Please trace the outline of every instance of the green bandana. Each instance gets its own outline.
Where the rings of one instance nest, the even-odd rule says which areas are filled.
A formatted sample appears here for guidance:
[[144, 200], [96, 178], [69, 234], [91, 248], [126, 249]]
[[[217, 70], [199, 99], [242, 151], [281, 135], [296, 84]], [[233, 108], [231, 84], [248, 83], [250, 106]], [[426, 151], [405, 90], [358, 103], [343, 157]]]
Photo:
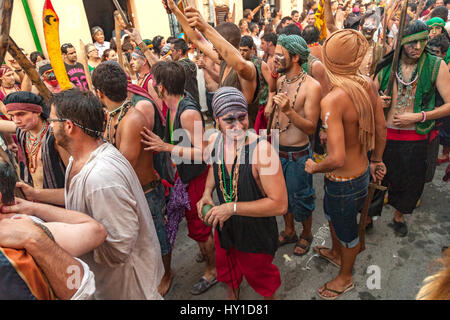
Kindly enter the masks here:
[[433, 27], [438, 26], [444, 28], [445, 26], [445, 22], [442, 18], [438, 17], [434, 17], [426, 22], [426, 23], [429, 27]]
[[305, 61], [307, 60], [310, 53], [310, 51], [306, 42], [303, 38], [297, 35], [287, 35], [283, 34], [279, 36], [277, 44], [281, 45], [283, 47], [290, 53], [299, 55], [302, 60]]
[[418, 33], [406, 36], [402, 38], [401, 44], [402, 46], [405, 44], [415, 41], [427, 40], [428, 38], [429, 32], [430, 31], [426, 30], [425, 31]]

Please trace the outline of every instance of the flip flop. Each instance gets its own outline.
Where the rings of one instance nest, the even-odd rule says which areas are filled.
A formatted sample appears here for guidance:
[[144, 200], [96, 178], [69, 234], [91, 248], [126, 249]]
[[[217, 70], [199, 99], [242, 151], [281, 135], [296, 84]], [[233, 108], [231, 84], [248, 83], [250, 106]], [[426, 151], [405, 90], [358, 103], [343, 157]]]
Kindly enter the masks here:
[[325, 283], [324, 288], [324, 290], [334, 293], [338, 294], [337, 295], [333, 297], [328, 297], [323, 295], [317, 291], [317, 295], [321, 298], [325, 300], [335, 300], [337, 299], [346, 293], [350, 291], [355, 288], [354, 283], [353, 283], [345, 289], [343, 290], [345, 291], [338, 291], [331, 289], [330, 290], [327, 286], [328, 283]]
[[286, 244], [293, 243], [297, 242], [298, 238], [298, 237], [296, 234], [289, 236], [284, 232], [286, 231], [282, 231], [280, 234], [280, 237], [281, 235], [283, 239], [282, 241], [278, 240], [278, 247], [280, 247]]
[[199, 295], [205, 292], [210, 288], [217, 283], [217, 279], [215, 276], [211, 281], [207, 281], [205, 277], [202, 277], [192, 288], [189, 292], [193, 295]]
[[[315, 248], [313, 249], [319, 257], [324, 259], [331, 263], [333, 265], [337, 267], [337, 268], [341, 268], [341, 265], [338, 264], [328, 257], [322, 254], [321, 251], [323, 249], [330, 249], [325, 247], [320, 247], [316, 246], [318, 247], [313, 247]], [[317, 248], [317, 250], [315, 249]]]
[[[302, 256], [306, 255], [309, 251], [313, 240], [313, 237], [308, 238], [301, 235], [300, 238], [296, 244], [294, 248], [294, 250], [293, 254], [297, 256]], [[298, 247], [304, 250], [304, 252], [300, 254], [295, 252], [295, 248], [296, 248]], [[300, 241], [302, 239], [306, 240], [308, 244], [306, 245], [301, 244]]]

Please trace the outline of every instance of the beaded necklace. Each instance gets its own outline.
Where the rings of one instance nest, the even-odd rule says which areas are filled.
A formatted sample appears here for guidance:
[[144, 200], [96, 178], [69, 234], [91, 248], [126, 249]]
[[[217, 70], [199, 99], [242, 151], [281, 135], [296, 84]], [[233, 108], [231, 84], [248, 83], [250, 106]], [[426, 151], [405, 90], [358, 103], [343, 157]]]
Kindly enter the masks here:
[[26, 134], [26, 139], [25, 150], [28, 156], [29, 160], [29, 169], [30, 173], [34, 174], [36, 172], [38, 164], [37, 163], [37, 159], [43, 139], [47, 132], [49, 128], [49, 122], [45, 121], [40, 131], [34, 139], [29, 131]]
[[403, 66], [400, 59], [399, 65], [398, 72], [396, 72], [396, 77], [398, 81], [397, 84], [398, 88], [397, 95], [397, 103], [395, 107], [398, 110], [404, 110], [409, 107], [415, 98], [415, 96], [413, 93], [417, 85], [418, 73], [418, 66], [416, 65], [414, 70], [412, 73], [411, 78], [407, 81], [403, 79], [402, 70], [401, 66]]
[[238, 200], [237, 192], [237, 188], [239, 176], [239, 158], [240, 160], [242, 150], [246, 143], [248, 138], [248, 133], [247, 131], [244, 141], [240, 147], [236, 151], [236, 157], [233, 163], [232, 171], [230, 175], [230, 180], [229, 184], [228, 191], [225, 179], [224, 180], [225, 175], [225, 171], [226, 167], [224, 159], [224, 149], [225, 139], [222, 135], [222, 160], [219, 164], [219, 168], [218, 172], [219, 176], [220, 188], [226, 203], [233, 202], [231, 201], [237, 202]]
[[[117, 128], [120, 122], [126, 114], [130, 108], [131, 106], [130, 102], [126, 99], [123, 104], [114, 110], [109, 113], [109, 116], [107, 128], [107, 141], [115, 145], [116, 141]], [[113, 119], [118, 112], [119, 116], [117, 121], [113, 128], [114, 132], [111, 140], [111, 123]]]
[[[289, 84], [293, 83], [299, 79], [301, 78], [301, 80], [299, 81], [297, 89], [294, 98], [292, 102], [291, 108], [294, 109], [297, 96], [301, 86], [306, 78], [306, 73], [302, 70], [299, 75], [293, 79], [289, 80], [288, 81], [286, 75], [278, 91], [279, 94], [286, 83]], [[280, 130], [279, 117], [279, 115], [280, 111], [278, 106], [276, 106], [277, 110], [277, 115], [275, 129], [279, 129], [279, 134], [280, 134], [288, 130], [291, 124], [290, 118], [288, 122], [288, 123], [285, 128], [284, 128]]]

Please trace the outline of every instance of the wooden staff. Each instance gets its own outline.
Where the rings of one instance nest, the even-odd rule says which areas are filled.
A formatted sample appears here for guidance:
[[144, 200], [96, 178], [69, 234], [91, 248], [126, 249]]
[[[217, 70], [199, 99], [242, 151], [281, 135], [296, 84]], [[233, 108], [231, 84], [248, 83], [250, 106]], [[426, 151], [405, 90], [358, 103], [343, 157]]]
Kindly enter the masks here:
[[8, 48], [9, 42], [9, 36], [11, 23], [11, 19], [13, 8], [13, 0], [0, 0], [0, 17], [1, 21], [0, 28], [0, 66], [3, 62]]
[[116, 41], [117, 53], [119, 61], [120, 66], [123, 68], [124, 68], [122, 52], [121, 33], [118, 17], [119, 16], [115, 16], [115, 27]]
[[365, 233], [366, 221], [368, 213], [369, 208], [373, 198], [376, 189], [383, 191], [387, 190], [387, 188], [371, 182], [369, 185], [368, 191], [368, 195], [364, 203], [363, 208], [361, 212], [359, 224], [358, 229], [359, 239], [361, 244], [360, 251], [360, 252], [365, 250]]
[[231, 16], [232, 21], [230, 22], [235, 23], [236, 9], [236, 4], [234, 1], [233, 5], [232, 14], [232, 18]]
[[[19, 169], [14, 157], [9, 157], [9, 156], [0, 146], [0, 159], [2, 159], [13, 167], [17, 181], [24, 182], [20, 180]], [[15, 187], [14, 192], [14, 196], [19, 198], [26, 199], [26, 198], [21, 188], [19, 188]]]
[[[401, 43], [403, 35], [405, 25], [406, 17], [407, 12], [408, 0], [403, 0], [400, 21], [399, 30], [397, 37], [397, 41], [393, 59], [391, 67], [391, 73], [389, 79], [387, 88], [385, 92], [385, 95], [390, 95], [391, 92], [393, 87], [394, 82], [395, 74], [397, 70], [400, 56], [401, 47]], [[393, 99], [392, 98], [390, 103], [392, 106], [392, 103]]]
[[386, 35], [387, 31], [387, 25], [390, 20], [392, 16], [392, 12], [391, 9], [393, 9], [394, 2], [392, 1], [391, 1], [388, 6], [385, 7], [384, 18], [383, 24], [382, 43], [382, 49], [383, 47], [382, 55], [383, 57], [386, 53], [386, 47], [387, 39]]
[[34, 65], [30, 62], [17, 45], [10, 36], [9, 38], [9, 46], [8, 51], [11, 55], [18, 63], [22, 68], [39, 91], [40, 94], [46, 102], [50, 99], [52, 95], [48, 88], [44, 84], [36, 70]]
[[91, 75], [89, 69], [88, 62], [86, 56], [87, 52], [86, 54], [85, 46], [84, 42], [80, 39], [80, 47], [83, 53], [80, 58], [80, 63], [83, 65], [89, 89], [92, 92], [94, 92], [94, 87], [93, 87]]

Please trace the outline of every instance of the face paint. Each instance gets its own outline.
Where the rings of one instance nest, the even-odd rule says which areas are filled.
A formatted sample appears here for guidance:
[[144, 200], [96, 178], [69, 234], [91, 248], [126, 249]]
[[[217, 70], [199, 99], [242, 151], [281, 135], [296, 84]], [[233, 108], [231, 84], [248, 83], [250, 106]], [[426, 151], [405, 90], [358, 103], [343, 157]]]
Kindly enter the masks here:
[[415, 41], [408, 43], [404, 45], [405, 53], [407, 57], [414, 60], [419, 59], [423, 52], [425, 48], [427, 41], [428, 40], [422, 40], [418, 41]]
[[330, 112], [327, 112], [325, 116], [325, 118], [323, 126], [326, 130], [328, 128], [327, 121], [330, 115]]
[[275, 64], [276, 72], [279, 73], [285, 73], [287, 70], [287, 63], [286, 58], [284, 55], [280, 54], [275, 54], [274, 60]]
[[367, 18], [369, 19], [366, 19], [362, 27], [363, 34], [366, 38], [367, 39], [372, 39], [377, 27], [377, 20], [372, 18]]

